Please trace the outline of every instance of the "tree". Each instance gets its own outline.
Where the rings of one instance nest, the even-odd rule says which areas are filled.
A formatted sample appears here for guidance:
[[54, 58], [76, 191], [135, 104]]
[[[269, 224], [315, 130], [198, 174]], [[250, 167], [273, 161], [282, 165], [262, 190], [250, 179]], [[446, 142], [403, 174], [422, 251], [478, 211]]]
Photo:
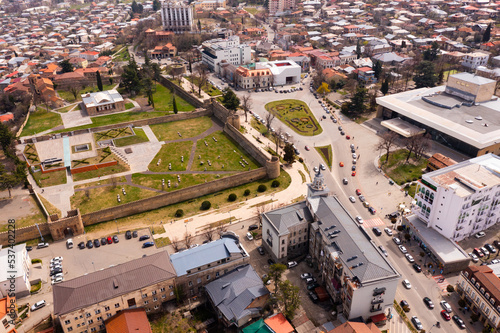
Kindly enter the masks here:
[[279, 263], [275, 263], [277, 264], [272, 264], [270, 267], [269, 274], [268, 274], [274, 283], [275, 289], [275, 295], [278, 291], [278, 286], [280, 282], [281, 278], [283, 274], [287, 268], [286, 265]]
[[381, 62], [377, 60], [374, 64], [373, 67], [374, 75], [377, 80], [379, 80], [382, 73], [382, 66]]
[[358, 87], [350, 102], [344, 103], [342, 106], [342, 112], [349, 114], [360, 114], [364, 112], [366, 108], [365, 103], [367, 96], [367, 89], [360, 87]]
[[361, 43], [359, 39], [358, 39], [356, 47], [356, 51], [357, 59], [360, 59], [362, 54], [361, 45]]
[[423, 53], [423, 60], [426, 61], [434, 61], [438, 58], [439, 50], [439, 45], [434, 41], [431, 46], [431, 48], [426, 49]]
[[283, 158], [288, 164], [292, 164], [295, 160], [295, 152], [293, 146], [289, 143], [285, 145], [284, 150], [285, 153]]
[[279, 283], [280, 299], [284, 306], [284, 314], [288, 319], [292, 320], [294, 316], [296, 310], [300, 305], [299, 291], [299, 287], [292, 284], [288, 279], [284, 281]]
[[437, 76], [435, 72], [434, 65], [431, 61], [422, 61], [416, 66], [415, 71], [415, 75], [413, 79], [417, 88], [432, 87], [436, 86], [437, 80], [438, 80]]
[[153, 9], [155, 12], [161, 9], [161, 4], [159, 0], [154, 0], [153, 3]]
[[76, 100], [80, 91], [80, 87], [75, 86], [71, 85], [69, 89], [75, 100]]
[[60, 68], [61, 66], [61, 71], [62, 73], [73, 72], [74, 68], [72, 64], [71, 64], [67, 58], [59, 63]]
[[103, 91], [103, 86], [101, 76], [99, 71], [96, 72], [96, 76], [97, 86], [99, 91]]
[[482, 42], [485, 43], [489, 41], [491, 37], [491, 22], [487, 27], [482, 37]]
[[121, 78], [122, 78], [121, 82], [121, 86], [125, 88], [127, 92], [132, 93], [138, 93], [141, 89], [141, 77], [140, 77], [137, 64], [133, 56], [131, 56], [127, 65], [123, 67], [123, 72]]
[[377, 106], [376, 98], [376, 94], [372, 93], [373, 94], [369, 94], [369, 112], [374, 112], [376, 110]]
[[[271, 125], [275, 117], [275, 115], [273, 113], [269, 112], [267, 112], [265, 116], [266, 126], [266, 127], [269, 133], [271, 126]], [[278, 130], [280, 130], [279, 128]]]
[[377, 146], [376, 150], [379, 151], [385, 151], [386, 153], [386, 158], [385, 162], [387, 163], [389, 158], [390, 150], [396, 143], [396, 139], [398, 138], [398, 134], [392, 131], [390, 131], [381, 135], [380, 140]]
[[190, 233], [186, 232], [185, 231], [184, 237], [184, 241], [186, 248], [190, 248], [191, 245], [193, 240], [193, 236]]
[[6, 124], [2, 122], [0, 122], [0, 145], [3, 151], [5, 152], [12, 143], [12, 142], [14, 138], [14, 134], [11, 132]]
[[417, 145], [414, 150], [415, 155], [418, 161], [419, 160], [420, 160], [427, 150], [430, 148], [431, 144], [430, 134], [421, 134], [418, 136], [419, 140], [417, 141]]
[[208, 68], [206, 64], [201, 64], [196, 67], [197, 77], [198, 93], [201, 97], [201, 93], [202, 87], [203, 87], [207, 84], [208, 80], [208, 72], [209, 74]]
[[245, 122], [248, 122], [247, 117], [248, 113], [250, 110], [252, 106], [252, 99], [250, 94], [248, 93], [241, 97], [241, 108], [243, 109], [245, 116]]
[[329, 85], [325, 82], [322, 82], [318, 89], [317, 88], [317, 92], [323, 95], [323, 96], [330, 92], [329, 87], [328, 89]]
[[423, 153], [428, 147], [429, 142], [425, 139], [423, 134], [419, 134], [411, 132], [409, 137], [404, 140], [405, 147], [408, 151], [408, 156], [407, 154], [406, 162], [408, 162], [410, 158], [412, 153], [414, 153], [417, 157], [417, 154], [423, 154]]
[[214, 239], [214, 236], [216, 232], [216, 229], [212, 228], [207, 228], [202, 234], [205, 239], [210, 242], [211, 241]]
[[148, 105], [150, 105], [154, 108], [153, 88], [153, 84], [151, 78], [149, 77], [144, 77], [142, 81], [142, 85], [144, 88], [144, 93], [145, 91], [147, 98], [148, 96]]
[[388, 93], [389, 89], [389, 82], [387, 77], [383, 82], [381, 86], [380, 90], [384, 96]]
[[236, 111], [240, 105], [240, 101], [239, 99], [233, 91], [232, 89], [228, 88], [227, 87], [224, 91], [222, 103], [227, 109], [236, 112]]
[[173, 97], [173, 102], [172, 100], [173, 106], [173, 110], [174, 114], [177, 114], [178, 112], [177, 104], [175, 98], [175, 94]]
[[199, 18], [197, 24], [198, 27], [198, 31], [202, 32], [201, 31], [201, 26], [202, 28], [201, 23], [200, 19]]
[[7, 189], [9, 193], [9, 197], [11, 197], [11, 189], [18, 184], [19, 184], [19, 179], [14, 175], [6, 172], [2, 164], [2, 169], [0, 172], [0, 188], [1, 190], [5, 190]]

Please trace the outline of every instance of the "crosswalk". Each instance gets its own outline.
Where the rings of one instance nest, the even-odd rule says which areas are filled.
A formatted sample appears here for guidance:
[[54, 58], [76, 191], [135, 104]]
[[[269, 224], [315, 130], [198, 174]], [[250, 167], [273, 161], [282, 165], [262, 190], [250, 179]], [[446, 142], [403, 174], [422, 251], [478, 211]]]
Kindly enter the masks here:
[[378, 218], [373, 218], [375, 219], [364, 220], [363, 222], [363, 226], [366, 228], [371, 228], [377, 226], [384, 225], [384, 223], [382, 219]]
[[447, 293], [446, 288], [449, 284], [447, 280], [442, 276], [444, 275], [434, 275], [433, 278], [437, 284], [440, 290], [441, 294], [445, 294]]

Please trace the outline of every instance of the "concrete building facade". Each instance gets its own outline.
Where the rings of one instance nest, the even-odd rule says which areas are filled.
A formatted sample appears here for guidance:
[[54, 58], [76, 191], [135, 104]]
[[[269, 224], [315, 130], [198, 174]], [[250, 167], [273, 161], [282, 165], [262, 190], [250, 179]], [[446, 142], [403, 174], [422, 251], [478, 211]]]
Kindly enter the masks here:
[[207, 65], [210, 70], [220, 74], [221, 70], [220, 63], [224, 61], [230, 64], [237, 65], [247, 64], [251, 62], [251, 50], [250, 46], [244, 44], [240, 44], [240, 40], [238, 36], [231, 36], [226, 39], [215, 39], [207, 41], [203, 43], [202, 62]]
[[485, 53], [479, 52], [472, 52], [474, 53], [465, 54], [462, 61], [462, 66], [472, 69], [475, 69], [480, 66], [485, 66], [488, 62], [489, 56], [490, 55]]
[[167, 31], [172, 31], [176, 33], [188, 32], [194, 30], [193, 15], [193, 9], [191, 5], [185, 4], [183, 2], [167, 1], [162, 1], [161, 14], [163, 29]]
[[[7, 247], [0, 249], [0, 260], [2, 269], [0, 269], [0, 298], [17, 296], [15, 297], [19, 298], [30, 295], [31, 286], [29, 278], [30, 278], [31, 260], [26, 248], [26, 244], [15, 245], [13, 248]], [[11, 279], [11, 275], [13, 275], [7, 271], [13, 271], [15, 276], [14, 280]], [[8, 269], [12, 263], [15, 266]], [[12, 255], [16, 256], [13, 260]]]
[[82, 99], [82, 104], [83, 108], [89, 116], [92, 116], [107, 113], [123, 111], [125, 110], [125, 103], [123, 97], [115, 90], [110, 90], [93, 93], [89, 93], [81, 95]]

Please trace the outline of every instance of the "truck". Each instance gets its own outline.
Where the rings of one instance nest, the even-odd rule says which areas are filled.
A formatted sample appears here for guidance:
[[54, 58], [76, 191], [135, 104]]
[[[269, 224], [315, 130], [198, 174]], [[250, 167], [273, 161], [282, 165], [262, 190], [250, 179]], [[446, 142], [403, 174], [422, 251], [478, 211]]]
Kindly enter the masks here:
[[329, 296], [327, 292], [324, 288], [320, 286], [320, 287], [315, 288], [315, 293], [316, 293], [318, 297], [320, 302], [327, 301], [329, 298]]

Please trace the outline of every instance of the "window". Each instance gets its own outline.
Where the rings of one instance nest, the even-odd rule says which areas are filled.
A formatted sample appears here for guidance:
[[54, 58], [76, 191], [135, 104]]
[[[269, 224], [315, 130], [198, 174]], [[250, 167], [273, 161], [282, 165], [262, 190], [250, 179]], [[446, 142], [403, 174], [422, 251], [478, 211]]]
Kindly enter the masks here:
[[70, 326], [70, 327], [67, 328], [67, 331], [70, 332], [74, 329]]
[[94, 326], [92, 329], [91, 327], [91, 332], [96, 332], [96, 328]]
[[198, 284], [202, 283], [201, 282], [201, 278], [198, 278], [197, 281]]
[[[162, 299], [165, 299], [166, 297], [165, 293], [163, 296], [162, 294]], [[173, 293], [175, 292], [171, 292], [171, 295], [175, 294]]]
[[155, 297], [153, 300], [155, 302], [157, 302], [158, 298]]
[[105, 311], [109, 311], [110, 309], [110, 307], [109, 306], [105, 306]]
[[283, 238], [282, 243], [283, 244], [285, 244], [285, 240]]
[[97, 310], [95, 310], [95, 314], [97, 315], [97, 314], [101, 313], [101, 310], [99, 309]]
[[115, 308], [118, 308], [120, 306], [119, 303], [116, 303], [115, 306]]
[[193, 285], [192, 281], [189, 281], [188, 284], [188, 286], [192, 286]]
[[86, 316], [87, 318], [91, 316], [91, 314], [90, 313], [86, 313]]
[[65, 322], [65, 326], [66, 325], [70, 324], [70, 320], [65, 320], [64, 324]]
[[111, 313], [107, 313], [107, 318], [111, 317], [113, 315]]
[[[165, 290], [165, 288], [161, 288], [160, 291], [160, 292], [164, 292]], [[172, 289], [172, 286], [169, 286], [170, 289]]]
[[78, 317], [75, 317], [74, 319], [75, 321], [78, 320]]
[[143, 293], [142, 298], [146, 298], [147, 297], [147, 293], [145, 294], [144, 295]]
[[152, 292], [152, 295], [156, 295], [157, 293], [156, 289], [155, 291]]
[[145, 302], [144, 300], [144, 304], [148, 304], [149, 302], [147, 299]]
[[210, 275], [207, 275], [206, 278], [208, 280], [210, 280]]
[[102, 321], [103, 320], [101, 316], [97, 317], [98, 322], [99, 321]]
[[93, 323], [93, 319], [89, 319], [88, 324], [92, 324]]
[[216, 272], [215, 274], [216, 278], [219, 277], [219, 272]]

